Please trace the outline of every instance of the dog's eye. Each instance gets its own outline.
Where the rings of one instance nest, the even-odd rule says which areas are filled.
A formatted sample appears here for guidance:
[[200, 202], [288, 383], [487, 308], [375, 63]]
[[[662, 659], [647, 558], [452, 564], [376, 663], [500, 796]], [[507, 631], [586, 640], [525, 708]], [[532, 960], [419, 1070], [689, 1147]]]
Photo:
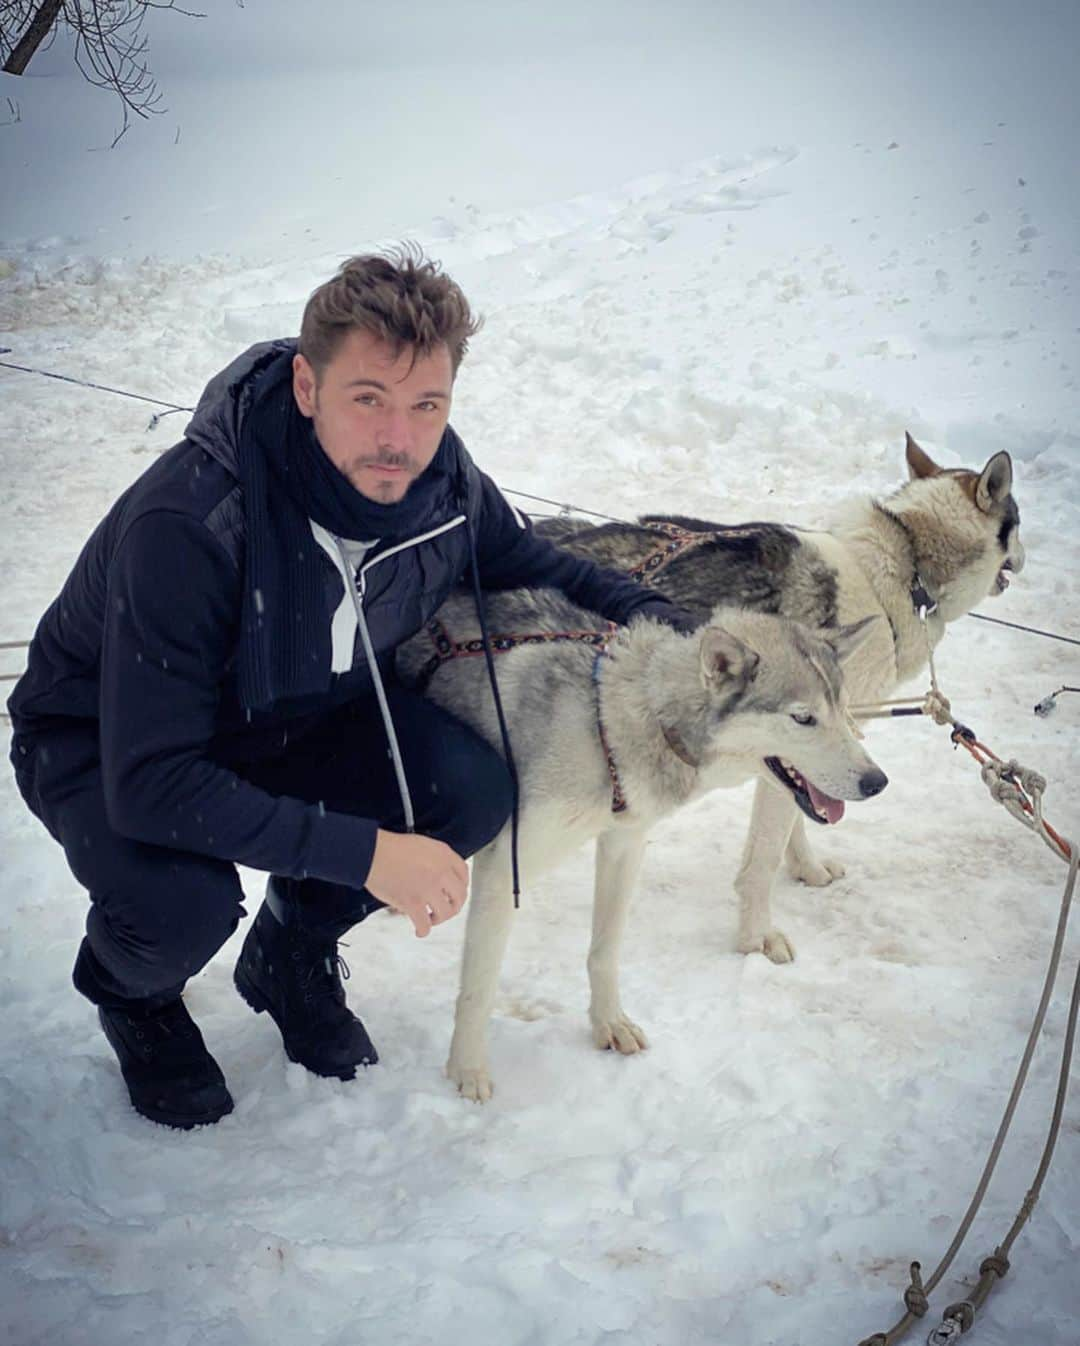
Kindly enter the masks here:
[[812, 726], [817, 723], [816, 718], [808, 712], [799, 712], [791, 714], [791, 717], [796, 723], [802, 726]]

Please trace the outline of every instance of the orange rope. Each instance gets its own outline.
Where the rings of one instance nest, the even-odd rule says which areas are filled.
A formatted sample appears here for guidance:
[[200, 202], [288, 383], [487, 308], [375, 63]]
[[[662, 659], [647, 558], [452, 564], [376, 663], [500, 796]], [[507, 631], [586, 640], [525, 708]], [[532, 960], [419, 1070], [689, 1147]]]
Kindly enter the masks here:
[[[991, 760], [1001, 763], [1002, 759], [968, 732], [956, 727], [950, 736], [956, 746], [962, 746], [982, 765]], [[1069, 843], [1043, 818], [1043, 826], [1067, 862], [1071, 860], [1072, 852]], [[1013, 782], [1020, 794], [1020, 804], [1024, 812], [1034, 818], [1035, 810], [1023, 787], [1014, 778]]]

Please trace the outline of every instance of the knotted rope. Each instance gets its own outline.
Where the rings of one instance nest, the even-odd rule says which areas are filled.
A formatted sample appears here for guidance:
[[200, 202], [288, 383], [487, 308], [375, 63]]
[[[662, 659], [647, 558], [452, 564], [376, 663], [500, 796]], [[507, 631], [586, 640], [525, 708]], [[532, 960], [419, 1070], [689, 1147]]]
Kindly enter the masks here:
[[[939, 724], [952, 726], [951, 739], [956, 746], [963, 746], [980, 764], [982, 778], [990, 793], [1014, 818], [1036, 834], [1069, 866], [1055, 937], [1038, 1006], [1005, 1111], [975, 1192], [951, 1244], [924, 1285], [919, 1262], [911, 1263], [911, 1282], [903, 1295], [906, 1313], [887, 1331], [865, 1338], [859, 1346], [894, 1346], [929, 1309], [928, 1298], [947, 1271], [964, 1240], [984, 1198], [1019, 1101], [1054, 988], [1076, 885], [1080, 849], [1047, 824], [1041, 807], [1047, 781], [1038, 773], [1013, 760], [1003, 761], [952, 715], [949, 703], [938, 687], [925, 615], [921, 613], [927, 641], [931, 687], [917, 713], [926, 714]], [[1055, 1102], [1042, 1156], [1033, 1181], [1005, 1239], [979, 1266], [980, 1279], [968, 1298], [947, 1306], [940, 1323], [927, 1338], [928, 1346], [948, 1346], [953, 1339], [969, 1331], [994, 1285], [1008, 1272], [1010, 1248], [1034, 1209], [1053, 1155], [1065, 1105], [1080, 1002], [1080, 964], [1078, 960], [1070, 1003]]]

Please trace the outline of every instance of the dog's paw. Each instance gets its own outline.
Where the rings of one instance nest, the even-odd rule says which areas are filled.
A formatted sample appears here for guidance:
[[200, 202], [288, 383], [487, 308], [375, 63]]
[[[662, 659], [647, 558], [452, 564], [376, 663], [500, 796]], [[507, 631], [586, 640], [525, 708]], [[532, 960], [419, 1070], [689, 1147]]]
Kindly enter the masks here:
[[807, 856], [796, 860], [788, 859], [787, 864], [788, 873], [795, 880], [814, 887], [825, 887], [835, 880], [843, 877], [846, 871], [844, 865], [837, 861], [825, 858], [820, 860], [814, 857]]
[[781, 964], [793, 962], [795, 958], [794, 947], [785, 935], [774, 928], [759, 935], [749, 935], [740, 937], [738, 944], [738, 951], [747, 954], [758, 952], [763, 953], [772, 963]]
[[648, 1041], [642, 1029], [631, 1021], [622, 1013], [609, 1020], [592, 1020], [592, 1033], [594, 1045], [601, 1050], [615, 1050], [627, 1056], [648, 1048]]
[[488, 1071], [484, 1068], [468, 1068], [456, 1065], [452, 1060], [446, 1065], [446, 1075], [456, 1085], [460, 1096], [470, 1102], [485, 1103], [493, 1097], [494, 1087]]

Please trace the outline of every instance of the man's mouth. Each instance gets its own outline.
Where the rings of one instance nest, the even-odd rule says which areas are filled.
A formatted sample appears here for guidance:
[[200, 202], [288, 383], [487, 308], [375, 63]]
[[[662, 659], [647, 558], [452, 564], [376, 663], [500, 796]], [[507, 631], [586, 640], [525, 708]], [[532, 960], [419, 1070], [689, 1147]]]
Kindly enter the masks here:
[[808, 817], [821, 824], [835, 824], [843, 817], [845, 808], [844, 802], [825, 794], [790, 764], [773, 755], [765, 759], [765, 764], [779, 781], [790, 790], [799, 806]]

